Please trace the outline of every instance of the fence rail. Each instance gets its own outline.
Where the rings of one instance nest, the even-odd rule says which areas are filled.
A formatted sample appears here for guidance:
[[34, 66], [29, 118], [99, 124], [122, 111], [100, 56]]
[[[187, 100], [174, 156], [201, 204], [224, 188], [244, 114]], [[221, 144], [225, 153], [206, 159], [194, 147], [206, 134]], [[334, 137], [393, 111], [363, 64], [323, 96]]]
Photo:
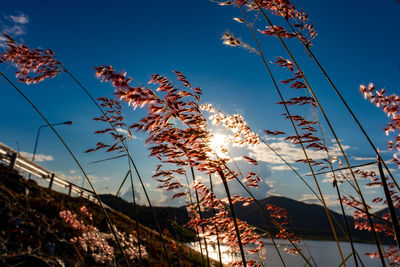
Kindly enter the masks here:
[[17, 152], [6, 145], [0, 142], [0, 161], [2, 161], [9, 165], [10, 168], [16, 168], [26, 172], [39, 178], [46, 179], [49, 183], [48, 189], [52, 189], [53, 185], [57, 185], [63, 188], [68, 189], [68, 194], [70, 197], [73, 192], [80, 196], [92, 201], [97, 202], [97, 200], [94, 196], [94, 194], [92, 191], [77, 185], [62, 178], [57, 176], [56, 174], [48, 170], [42, 166], [31, 160], [21, 155]]

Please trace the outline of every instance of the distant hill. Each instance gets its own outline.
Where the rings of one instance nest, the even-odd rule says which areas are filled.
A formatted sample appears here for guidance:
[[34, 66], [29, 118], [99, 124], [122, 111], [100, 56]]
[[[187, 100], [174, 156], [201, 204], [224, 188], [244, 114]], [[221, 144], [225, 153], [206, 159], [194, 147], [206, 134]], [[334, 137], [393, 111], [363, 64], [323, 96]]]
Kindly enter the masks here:
[[[384, 214], [389, 212], [388, 208], [383, 208], [385, 209], [382, 209], [374, 213], [376, 215], [382, 217]], [[397, 217], [400, 217], [400, 208], [395, 208], [396, 213]]]
[[[333, 238], [328, 219], [323, 206], [315, 204], [310, 204], [284, 197], [273, 196], [259, 200], [259, 201], [264, 208], [267, 204], [272, 204], [286, 209], [290, 215], [292, 223], [287, 227], [293, 232], [300, 237], [310, 239], [332, 240]], [[235, 203], [235, 210], [238, 218], [254, 226], [265, 229], [273, 233], [277, 232], [267, 217], [265, 225], [257, 205], [254, 203], [244, 208], [240, 203]], [[171, 224], [175, 221], [181, 226], [188, 222], [189, 219], [185, 207], [175, 208], [177, 207], [155, 207], [156, 213], [159, 214], [160, 221], [163, 226], [173, 232]], [[112, 195], [101, 195], [103, 201], [115, 209], [124, 213], [134, 219], [133, 204]], [[373, 242], [373, 238], [371, 233], [367, 231], [354, 230], [354, 220], [352, 216], [346, 216], [354, 241], [363, 242]], [[143, 206], [137, 206], [140, 220], [140, 222], [150, 227], [154, 227], [149, 207]], [[338, 221], [344, 230], [345, 228], [344, 220], [342, 215], [334, 211], [330, 210], [333, 217]], [[338, 235], [339, 239], [346, 240], [345, 236], [341, 230], [336, 226], [335, 228]], [[384, 243], [394, 243], [391, 239], [381, 235], [380, 237]], [[185, 235], [179, 237], [179, 232], [174, 232], [177, 239], [184, 239]]]
[[[268, 204], [272, 204], [286, 209], [289, 214], [292, 223], [287, 226], [294, 233], [300, 237], [310, 239], [318, 239], [331, 240], [333, 238], [328, 218], [322, 205], [310, 204], [284, 197], [276, 196], [272, 196], [267, 198], [259, 200], [260, 204], [264, 207]], [[239, 204], [235, 204], [235, 209], [239, 218], [250, 224], [270, 231], [274, 233], [276, 230], [272, 225], [272, 223], [266, 218], [268, 227], [265, 227], [264, 221], [261, 216], [259, 209], [256, 203], [253, 203], [245, 208]], [[351, 216], [346, 216], [351, 232], [354, 241], [363, 242], [374, 242], [371, 232], [354, 230], [354, 218]], [[345, 230], [345, 223], [342, 215], [334, 211], [330, 210], [331, 214], [341, 226]], [[335, 229], [339, 239], [347, 240], [341, 229], [335, 223]], [[393, 243], [393, 239], [380, 235], [382, 242], [387, 243]]]
[[[272, 196], [267, 198], [259, 200], [260, 204], [264, 207], [268, 204], [272, 204], [286, 209], [290, 216], [291, 222], [288, 226], [289, 229], [297, 235], [304, 238], [315, 239], [332, 239], [332, 234], [327, 216], [323, 207], [315, 204], [309, 204], [284, 197]], [[266, 226], [256, 203], [253, 203], [245, 208], [239, 204], [235, 204], [235, 209], [239, 218], [250, 224], [270, 231], [274, 233], [277, 232], [268, 218], [266, 218], [267, 226]], [[369, 237], [368, 232], [366, 236], [360, 231], [354, 231], [351, 233], [361, 241], [368, 241]], [[332, 211], [330, 212], [343, 227], [345, 227], [342, 215]], [[354, 219], [347, 215], [347, 219], [353, 230], [354, 228]], [[340, 238], [345, 236], [338, 231], [337, 231]]]
[[[185, 207], [178, 208], [176, 207], [154, 207], [157, 218], [162, 229], [167, 229], [175, 240], [182, 242], [189, 242], [194, 241], [196, 236], [194, 231], [188, 229], [183, 227], [189, 220], [187, 212]], [[103, 202], [115, 210], [123, 213], [134, 219], [136, 218], [133, 203], [129, 203], [123, 199], [114, 195], [108, 194], [104, 194], [99, 196]], [[150, 208], [146, 206], [136, 205], [138, 216], [138, 222], [153, 229], [156, 229], [156, 225]]]

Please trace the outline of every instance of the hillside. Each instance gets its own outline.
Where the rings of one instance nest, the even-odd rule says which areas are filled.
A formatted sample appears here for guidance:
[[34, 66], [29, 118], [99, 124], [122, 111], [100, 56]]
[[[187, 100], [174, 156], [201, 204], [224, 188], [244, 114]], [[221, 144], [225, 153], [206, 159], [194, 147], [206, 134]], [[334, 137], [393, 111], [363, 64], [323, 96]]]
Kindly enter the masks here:
[[[188, 221], [188, 215], [185, 207], [178, 208], [176, 207], [154, 207], [154, 210], [158, 219], [158, 221], [162, 229], [168, 229], [172, 237], [176, 240], [182, 242], [188, 242], [195, 241], [196, 236], [195, 232], [191, 230], [184, 227], [184, 226]], [[123, 213], [134, 219], [136, 218], [133, 204], [128, 202], [121, 198], [114, 195], [109, 194], [100, 195], [102, 202], [107, 204], [107, 205], [115, 210]], [[140, 224], [147, 226], [150, 228], [155, 229], [156, 227], [150, 208], [146, 206], [136, 205], [139, 219], [138, 220]]]
[[[110, 237], [108, 226], [103, 215], [100, 210], [99, 206], [82, 198], [72, 197], [38, 186], [36, 182], [23, 179], [16, 171], [11, 171], [0, 164], [0, 266], [94, 266], [115, 265], [111, 262], [101, 263], [95, 261], [93, 256], [97, 251], [85, 251], [79, 242], [71, 242], [71, 239], [83, 236], [81, 231], [75, 229], [60, 218], [60, 211], [69, 211], [73, 214], [78, 214], [78, 219], [82, 217], [82, 223], [96, 227], [111, 246], [115, 245]], [[144, 260], [144, 266], [166, 266], [166, 260], [162, 258], [162, 247], [157, 233], [149, 228], [140, 225], [140, 241], [145, 250], [147, 255]], [[183, 266], [199, 266], [201, 261], [198, 253], [177, 242], [174, 249], [172, 239], [166, 239], [170, 249], [170, 256], [173, 264]], [[135, 222], [127, 216], [117, 212], [109, 210], [109, 215], [116, 228], [122, 233], [131, 234], [134, 240], [136, 226]], [[125, 266], [122, 257], [115, 248], [116, 264], [120, 266]], [[93, 220], [83, 218], [81, 209], [85, 205], [88, 214], [92, 214]], [[137, 265], [138, 258], [132, 260], [132, 265]]]

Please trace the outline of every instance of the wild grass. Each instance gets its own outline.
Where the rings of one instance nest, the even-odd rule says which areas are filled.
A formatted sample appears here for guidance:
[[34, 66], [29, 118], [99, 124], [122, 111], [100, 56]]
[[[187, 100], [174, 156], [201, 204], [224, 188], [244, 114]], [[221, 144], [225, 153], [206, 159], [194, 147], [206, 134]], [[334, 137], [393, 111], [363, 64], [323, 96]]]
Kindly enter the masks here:
[[[353, 244], [352, 232], [347, 221], [344, 205], [353, 207], [357, 228], [371, 231], [377, 250], [368, 255], [380, 258], [382, 266], [395, 265], [400, 261], [399, 250], [393, 247], [385, 252], [377, 232], [392, 236], [396, 241], [400, 234], [396, 210], [400, 205], [399, 186], [372, 140], [320, 62], [311, 50], [312, 42], [317, 34], [306, 13], [298, 10], [289, 0], [259, 1], [236, 1], [216, 2], [222, 6], [231, 6], [238, 8], [243, 18], [233, 18], [236, 22], [246, 24], [251, 33], [255, 48], [226, 31], [222, 38], [224, 44], [243, 48], [259, 56], [274, 87], [284, 111], [283, 118], [289, 121], [294, 134], [290, 135], [280, 130], [264, 130], [265, 135], [276, 136], [301, 148], [304, 157], [291, 163], [248, 126], [243, 116], [224, 114], [216, 110], [210, 104], [201, 105], [202, 90], [192, 85], [180, 71], [174, 71], [180, 87], [163, 75], [153, 73], [147, 87], [138, 82], [136, 86], [130, 85], [133, 79], [109, 66], [95, 67], [96, 75], [102, 81], [112, 83], [114, 98], [100, 97], [96, 99], [71, 72], [66, 69], [51, 50], [39, 50], [16, 44], [12, 37], [6, 35], [8, 50], [1, 55], [2, 61], [17, 66], [16, 76], [21, 83], [35, 84], [65, 72], [85, 92], [101, 113], [95, 120], [104, 122], [108, 127], [94, 134], [110, 134], [113, 141], [110, 145], [100, 141], [86, 153], [105, 149], [108, 153], [119, 152], [128, 158], [128, 170], [118, 190], [118, 193], [129, 176], [132, 194], [135, 190], [132, 173], [136, 174], [151, 209], [167, 263], [172, 266], [171, 256], [177, 248], [160, 226], [142, 176], [129, 150], [129, 138], [116, 130], [121, 127], [132, 137], [133, 130], [144, 133], [151, 157], [160, 161], [152, 178], [158, 182], [161, 189], [174, 192], [173, 199], [186, 197], [191, 221], [187, 224], [196, 231], [200, 245], [202, 266], [211, 266], [207, 244], [208, 240], [216, 237], [220, 261], [222, 261], [220, 243], [230, 246], [232, 250], [240, 253], [241, 259], [228, 264], [232, 266], [257, 266], [264, 264], [262, 237], [271, 239], [283, 265], [287, 266], [275, 242], [275, 238], [287, 239], [291, 245], [286, 252], [300, 255], [306, 265], [317, 266], [311, 254], [309, 258], [299, 246], [301, 239], [289, 231], [290, 215], [281, 207], [271, 205], [262, 206], [252, 191], [262, 180], [258, 174], [250, 171], [246, 177], [231, 157], [224, 157], [229, 152], [227, 147], [217, 148], [212, 145], [214, 134], [206, 115], [211, 112], [215, 125], [232, 133], [226, 143], [238, 145], [264, 145], [289, 167], [323, 205], [342, 265], [346, 266], [351, 256], [356, 267], [363, 264]], [[351, 115], [377, 157], [380, 178], [375, 173], [353, 168], [340, 137], [310, 81], [297, 60], [298, 56], [288, 46], [285, 39], [297, 39], [328, 81], [332, 88]], [[396, 132], [397, 136], [388, 142], [388, 146], [391, 150], [400, 148], [399, 121], [398, 106], [400, 99], [397, 95], [386, 95], [384, 90], [378, 90], [372, 85], [360, 87], [361, 92], [388, 115], [390, 119], [385, 133]], [[76, 162], [98, 199], [104, 215], [127, 266], [131, 263], [126, 255], [126, 245], [119, 240], [124, 236], [117, 232], [82, 165], [63, 139], [29, 98], [7, 77], [1, 73], [13, 88], [18, 91], [51, 128]], [[276, 229], [277, 234], [249, 225], [238, 218], [233, 204], [249, 205], [254, 202], [258, 206], [262, 220], [266, 223], [268, 218]], [[345, 225], [341, 225], [331, 213], [317, 175], [327, 168], [333, 177], [332, 184], [335, 189]], [[287, 71], [292, 76], [280, 82], [263, 50], [266, 35], [277, 38], [289, 58], [278, 56], [273, 63]], [[388, 207], [389, 212], [381, 216], [372, 213], [359, 181], [366, 178], [372, 178], [370, 185], [383, 187], [384, 197], [377, 197], [372, 201]], [[123, 115], [122, 109], [144, 109], [148, 113], [138, 122], [127, 122]], [[309, 169], [317, 190], [297, 171], [293, 164], [303, 165]], [[347, 256], [343, 253], [337, 231], [341, 231], [351, 245], [352, 253]], [[141, 248], [139, 227], [136, 223], [136, 235], [139, 264], [141, 265], [145, 252]], [[230, 188], [234, 182], [239, 184], [249, 196], [233, 195]], [[218, 198], [212, 188], [217, 182], [222, 184], [227, 198]], [[356, 196], [344, 195], [339, 185], [343, 183], [349, 184]], [[206, 185], [196, 179], [196, 172], [210, 178], [210, 186]], [[327, 142], [333, 138], [340, 154], [334, 155]], [[243, 158], [250, 166], [259, 164], [256, 159], [243, 154]], [[326, 153], [325, 159], [312, 159], [311, 151]], [[295, 90], [296, 97], [285, 97], [283, 88]], [[274, 25], [269, 16], [278, 16], [284, 25]], [[256, 254], [259, 262], [248, 257], [248, 253]], [[336, 161], [340, 162], [340, 170], [333, 167]], [[394, 153], [394, 162], [400, 166], [400, 162]], [[179, 178], [186, 175], [186, 186]], [[192, 184], [187, 179], [189, 170], [192, 177]], [[306, 115], [309, 110], [313, 111], [313, 116]], [[205, 256], [202, 250], [202, 241], [205, 246]], [[324, 132], [325, 126], [330, 132]], [[262, 29], [255, 22], [262, 24]], [[384, 167], [389, 178], [385, 176]], [[192, 191], [195, 197], [193, 202]]]
[[[2, 197], [0, 201], [2, 205], [3, 231], [0, 235], [2, 240], [7, 246], [7, 255], [2, 254], [1, 260], [25, 254], [37, 255], [44, 258], [50, 266], [59, 266], [59, 264], [52, 264], [56, 257], [60, 258], [65, 265], [94, 266], [125, 266], [124, 260], [109, 229], [107, 221], [99, 205], [84, 198], [67, 196], [61, 193], [37, 185], [35, 181], [25, 179], [15, 171], [8, 170], [7, 166], [0, 165], [0, 185]], [[164, 266], [168, 264], [163, 256], [163, 248], [156, 231], [137, 223], [127, 216], [113, 210], [109, 210], [108, 214], [118, 234], [124, 249], [127, 253], [129, 261], [132, 266], [140, 265], [135, 230], [139, 227], [141, 234], [141, 242], [143, 251], [147, 250], [148, 256], [143, 257], [143, 266]], [[174, 264], [186, 266], [197, 266], [201, 264], [201, 255], [185, 246], [178, 243], [175, 251], [171, 252]], [[8, 222], [16, 218], [20, 218], [22, 222], [17, 233], [29, 230], [32, 238], [24, 239], [15, 238], [15, 234], [9, 234], [19, 227]], [[48, 254], [46, 246], [50, 242], [56, 244], [55, 255]], [[101, 264], [100, 259], [107, 255], [113, 258], [111, 262], [107, 261]], [[108, 249], [112, 249], [114, 253], [105, 254], [102, 245], [107, 245]], [[66, 222], [60, 215], [60, 213], [71, 219]], [[32, 239], [37, 240], [36, 245], [32, 246]], [[167, 236], [167, 242], [173, 242]], [[98, 255], [93, 257], [93, 253]]]

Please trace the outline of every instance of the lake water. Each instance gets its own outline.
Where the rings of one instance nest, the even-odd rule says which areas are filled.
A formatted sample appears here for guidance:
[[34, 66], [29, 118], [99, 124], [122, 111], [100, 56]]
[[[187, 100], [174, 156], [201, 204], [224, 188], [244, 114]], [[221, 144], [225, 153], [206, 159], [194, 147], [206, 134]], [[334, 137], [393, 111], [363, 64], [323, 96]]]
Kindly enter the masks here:
[[[312, 265], [323, 266], [338, 266], [341, 264], [340, 255], [335, 241], [331, 241], [304, 240], [297, 246], [302, 249], [302, 253], [308, 258], [312, 255], [314, 261], [309, 260]], [[365, 252], [374, 252], [377, 250], [376, 245], [372, 244], [356, 243], [354, 245], [365, 267], [370, 267], [381, 266], [380, 259], [376, 258], [372, 259], [368, 256], [364, 255]], [[286, 265], [287, 266], [304, 266], [305, 260], [299, 255], [293, 255], [285, 253], [284, 249], [289, 246], [289, 242], [285, 240], [276, 240], [276, 242]], [[276, 250], [271, 241], [264, 239], [264, 242], [266, 250], [266, 259], [264, 262], [265, 266], [283, 266]], [[231, 261], [241, 259], [240, 254], [230, 253], [228, 246], [222, 246], [221, 249], [223, 256], [223, 262], [227, 263]], [[351, 248], [349, 243], [345, 242], [340, 242], [341, 247], [345, 258], [351, 253]], [[210, 257], [219, 260], [217, 246], [214, 247], [210, 245], [208, 247]], [[346, 266], [355, 266], [353, 257], [351, 256], [346, 262]], [[199, 247], [198, 243], [191, 243], [190, 246], [199, 251]], [[246, 256], [249, 258], [257, 259], [257, 256], [253, 255]], [[360, 262], [358, 266], [362, 266]], [[203, 253], [205, 253], [203, 247]]]

